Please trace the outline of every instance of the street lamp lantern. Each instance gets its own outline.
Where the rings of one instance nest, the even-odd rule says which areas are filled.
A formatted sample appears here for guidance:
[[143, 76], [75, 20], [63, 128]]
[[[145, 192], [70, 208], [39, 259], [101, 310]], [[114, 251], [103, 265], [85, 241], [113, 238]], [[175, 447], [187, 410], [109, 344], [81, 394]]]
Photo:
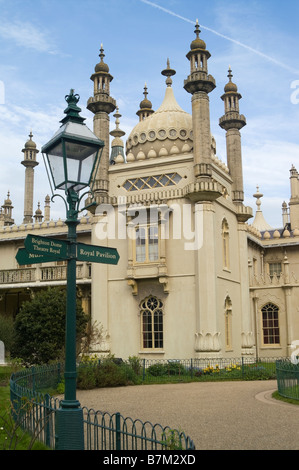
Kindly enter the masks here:
[[[87, 193], [92, 193], [93, 180], [97, 171], [104, 143], [93, 134], [84, 123], [84, 119], [78, 114], [81, 110], [77, 105], [80, 96], [75, 94], [71, 88], [70, 94], [65, 97], [68, 105], [65, 111], [66, 116], [61, 120], [61, 126], [50, 141], [42, 147], [42, 151], [51, 186], [50, 175], [55, 189], [65, 190], [65, 198], [61, 196], [65, 202], [67, 214], [66, 223], [68, 230], [67, 279], [66, 325], [65, 344], [65, 394], [56, 413], [56, 436], [59, 436], [55, 445], [57, 450], [83, 450], [84, 446], [83, 423], [83, 411], [76, 397], [76, 380], [77, 376], [76, 365], [76, 272], [77, 250], [77, 235], [76, 228], [79, 223], [78, 216], [80, 203], [85, 193], [79, 196], [81, 190], [87, 188]], [[53, 194], [52, 198], [60, 194]], [[95, 202], [84, 208], [95, 204]]]
[[61, 126], [49, 142], [42, 147], [42, 153], [46, 156], [46, 160], [50, 175], [55, 189], [63, 189], [67, 192], [70, 190], [77, 192], [87, 187], [91, 187], [93, 179], [96, 173], [99, 164], [104, 142], [96, 137], [94, 133], [84, 124], [85, 119], [79, 115], [81, 110], [77, 105], [79, 99], [79, 95], [75, 94], [72, 88], [70, 94], [65, 97], [68, 105], [64, 112], [66, 115], [61, 121]]

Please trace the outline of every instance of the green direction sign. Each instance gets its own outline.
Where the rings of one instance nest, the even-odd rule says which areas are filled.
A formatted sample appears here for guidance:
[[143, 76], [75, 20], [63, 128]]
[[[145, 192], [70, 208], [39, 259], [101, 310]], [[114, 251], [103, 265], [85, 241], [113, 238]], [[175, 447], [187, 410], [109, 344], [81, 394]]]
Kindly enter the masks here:
[[26, 265], [31, 264], [44, 263], [58, 260], [57, 258], [30, 253], [24, 248], [20, 248], [17, 253], [16, 258], [17, 261], [19, 265]]
[[112, 264], [116, 265], [119, 259], [119, 255], [116, 249], [114, 248], [99, 246], [89, 245], [81, 243], [78, 243], [77, 248], [77, 259], [81, 261], [87, 261], [108, 264]]
[[40, 255], [44, 257], [44, 258], [48, 257], [56, 260], [63, 259], [68, 259], [68, 242], [56, 239], [45, 237], [31, 235], [27, 235], [27, 236], [24, 242], [25, 248], [27, 252], [36, 255]]

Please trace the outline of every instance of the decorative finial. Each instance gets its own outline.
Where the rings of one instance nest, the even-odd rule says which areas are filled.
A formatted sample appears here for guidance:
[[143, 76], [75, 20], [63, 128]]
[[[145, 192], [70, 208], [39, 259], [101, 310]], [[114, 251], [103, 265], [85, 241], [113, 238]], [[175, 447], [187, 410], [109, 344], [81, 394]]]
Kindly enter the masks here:
[[257, 190], [255, 194], [253, 194], [253, 198], [254, 196], [257, 200], [256, 202], [257, 208], [257, 210], [260, 211], [261, 202], [260, 199], [261, 198], [263, 197], [263, 194], [259, 192], [259, 187], [258, 184], [256, 188]]
[[198, 19], [196, 19], [196, 24], [194, 33], [195, 33], [197, 38], [199, 38], [199, 35], [201, 31], [199, 26]]
[[161, 74], [167, 77], [166, 82], [166, 83], [169, 88], [172, 84], [172, 79], [170, 77], [176, 74], [176, 72], [175, 70], [170, 68], [170, 62], [168, 57], [167, 59], [167, 68], [163, 70], [162, 70]]
[[103, 62], [103, 58], [105, 57], [103, 46], [102, 42], [101, 44], [99, 57], [101, 58], [101, 62]]
[[232, 74], [231, 66], [229, 64], [228, 75], [229, 80], [231, 83], [233, 75]]
[[80, 97], [78, 94], [74, 94], [74, 89], [71, 89], [69, 94], [65, 96], [65, 99], [68, 104], [67, 108], [63, 112], [67, 115], [60, 121], [63, 125], [64, 124], [69, 121], [82, 123], [85, 119], [78, 114], [81, 112], [81, 108], [77, 106], [78, 100], [79, 102]]
[[147, 99], [148, 92], [147, 91], [147, 86], [145, 82], [144, 90], [144, 94], [143, 92], [145, 99]]

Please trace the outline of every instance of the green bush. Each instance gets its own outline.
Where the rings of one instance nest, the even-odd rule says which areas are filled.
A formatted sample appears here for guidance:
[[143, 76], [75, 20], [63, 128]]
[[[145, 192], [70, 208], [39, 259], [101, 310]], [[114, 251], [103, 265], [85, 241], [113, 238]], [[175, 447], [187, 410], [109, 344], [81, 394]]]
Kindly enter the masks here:
[[140, 375], [142, 370], [142, 364], [141, 359], [137, 356], [130, 356], [128, 359], [128, 361], [129, 363], [136, 375]]
[[171, 361], [165, 364], [159, 364], [159, 363], [149, 366], [147, 370], [148, 374], [149, 374], [156, 377], [158, 376], [177, 375], [182, 375], [186, 373], [186, 370], [183, 365], [178, 362], [174, 361], [174, 362]]
[[[60, 359], [64, 350], [65, 338], [66, 290], [59, 288], [48, 288], [37, 293], [31, 301], [24, 302], [15, 320], [15, 341], [12, 347], [11, 351], [12, 357], [21, 357], [26, 364], [46, 364], [52, 361]], [[85, 333], [88, 318], [84, 313], [78, 301], [76, 314], [77, 340], [79, 344]]]
[[78, 368], [77, 385], [78, 389], [87, 389], [109, 387], [124, 386], [139, 383], [139, 377], [133, 369], [131, 365], [121, 361], [116, 360], [114, 357], [109, 357], [101, 360], [101, 361], [93, 359], [83, 361]]
[[161, 364], [157, 363], [159, 364], [154, 364], [148, 367], [147, 369], [147, 373], [150, 375], [157, 377], [157, 376], [161, 376], [165, 375], [165, 368], [164, 364]]
[[0, 317], [0, 340], [4, 342], [5, 347], [5, 351], [6, 355], [10, 352], [14, 342], [14, 321], [12, 317], [7, 315], [1, 314]]

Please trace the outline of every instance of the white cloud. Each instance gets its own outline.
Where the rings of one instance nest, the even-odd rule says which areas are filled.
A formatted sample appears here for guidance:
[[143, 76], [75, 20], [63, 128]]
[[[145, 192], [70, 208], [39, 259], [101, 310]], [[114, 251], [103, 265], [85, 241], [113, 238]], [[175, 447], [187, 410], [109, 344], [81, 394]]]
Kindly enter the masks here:
[[24, 48], [33, 49], [39, 52], [44, 52], [55, 55], [60, 54], [60, 52], [58, 51], [50, 38], [50, 35], [44, 30], [42, 31], [32, 24], [28, 22], [24, 22], [18, 21], [10, 22], [2, 20], [0, 24], [0, 36], [5, 40], [14, 41], [17, 46]]

